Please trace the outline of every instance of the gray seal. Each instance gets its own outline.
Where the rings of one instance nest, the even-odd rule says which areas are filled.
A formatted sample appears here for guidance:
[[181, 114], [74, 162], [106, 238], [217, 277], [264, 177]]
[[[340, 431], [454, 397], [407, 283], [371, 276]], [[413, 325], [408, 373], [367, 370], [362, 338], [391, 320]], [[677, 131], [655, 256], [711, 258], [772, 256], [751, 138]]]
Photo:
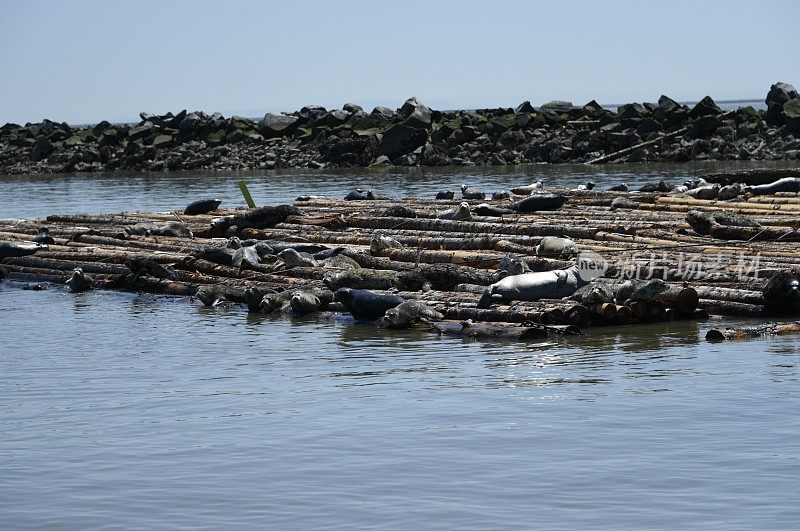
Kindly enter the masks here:
[[687, 190], [684, 195], [697, 199], [706, 200], [711, 200], [716, 199], [719, 193], [720, 189], [720, 185], [716, 184], [710, 184]]
[[607, 191], [620, 192], [628, 192], [629, 188], [627, 184], [625, 183], [621, 183], [607, 187]]
[[445, 317], [439, 312], [424, 303], [417, 301], [406, 301], [386, 311], [381, 321], [381, 326], [396, 329], [407, 329], [422, 323], [441, 320]]
[[506, 277], [487, 287], [479, 301], [477, 307], [483, 309], [488, 309], [493, 301], [498, 300], [506, 303], [514, 300], [531, 301], [537, 301], [541, 299], [553, 299], [567, 297], [573, 295], [578, 289], [589, 282], [582, 279], [577, 266], [573, 266], [569, 268], [551, 271], [526, 273]]
[[436, 217], [439, 219], [452, 220], [456, 221], [463, 220], [471, 220], [472, 216], [468, 202], [462, 202], [458, 207], [451, 209], [438, 213]]
[[796, 193], [800, 192], [800, 178], [794, 177], [786, 177], [773, 182], [769, 184], [760, 185], [745, 187], [745, 191], [750, 193], [753, 195], [772, 195], [781, 192]]
[[372, 191], [366, 191], [363, 189], [358, 188], [350, 191], [344, 198], [344, 200], [352, 201], [353, 200], [374, 200], [375, 197]]
[[578, 252], [577, 246], [571, 239], [553, 236], [547, 236], [542, 238], [536, 248], [536, 255], [540, 257], [567, 259], [573, 258], [577, 256]]
[[380, 232], [376, 232], [370, 239], [370, 254], [373, 256], [380, 256], [389, 249], [402, 248], [405, 246], [401, 242]]
[[517, 195], [529, 195], [536, 191], [543, 189], [543, 184], [541, 180], [535, 182], [528, 185], [511, 188], [511, 192]]
[[454, 192], [450, 190], [445, 190], [447, 191], [438, 191], [435, 197], [436, 200], [452, 200], [454, 197]]
[[694, 231], [701, 235], [707, 235], [711, 232], [711, 228], [716, 225], [733, 226], [752, 227], [757, 228], [762, 227], [760, 223], [738, 213], [725, 211], [715, 211], [705, 212], [697, 210], [690, 210], [685, 214], [685, 219]]
[[503, 191], [494, 192], [492, 195], [492, 200], [500, 200], [509, 199], [511, 196], [510, 192], [506, 190], [501, 190]]
[[384, 210], [380, 215], [382, 217], [390, 217], [413, 218], [418, 218], [417, 213], [413, 209], [400, 205], [395, 205]]
[[55, 244], [55, 240], [49, 233], [49, 227], [40, 227], [37, 234], [30, 240], [43, 245]]
[[742, 185], [738, 183], [734, 183], [729, 185], [723, 186], [719, 191], [717, 197], [718, 200], [728, 200], [733, 199], [737, 197], [741, 194], [742, 190]]
[[472, 211], [475, 215], [487, 217], [501, 217], [504, 215], [512, 214], [515, 212], [509, 209], [498, 207], [493, 206], [486, 203], [481, 203], [473, 208]]
[[28, 256], [34, 254], [40, 247], [38, 243], [34, 242], [0, 242], [0, 259], [5, 258]]
[[217, 199], [205, 199], [192, 202], [184, 209], [184, 214], [189, 216], [205, 214], [217, 210], [222, 201]]
[[334, 293], [334, 301], [341, 303], [354, 317], [357, 321], [374, 321], [379, 319], [385, 315], [386, 311], [399, 305], [405, 301], [401, 296], [386, 294], [381, 294], [368, 290], [341, 288]]
[[763, 294], [766, 307], [769, 312], [773, 314], [796, 313], [800, 308], [800, 282], [794, 274], [786, 271], [779, 271], [772, 276], [767, 282], [763, 290]]
[[561, 194], [534, 194], [516, 203], [513, 207], [517, 212], [523, 213], [527, 213], [539, 211], [547, 211], [558, 210], [567, 202], [567, 198]]
[[318, 296], [311, 291], [303, 290], [298, 290], [293, 292], [289, 300], [289, 305], [294, 312], [299, 315], [305, 315], [316, 311], [321, 307], [321, 302]]
[[467, 184], [461, 184], [462, 199], [479, 200], [485, 200], [486, 194], [480, 190], [474, 189], [469, 188]]
[[82, 268], [79, 267], [74, 269], [72, 276], [64, 283], [74, 292], [83, 292], [92, 289], [93, 285], [93, 280], [89, 275], [85, 274]]
[[288, 248], [279, 252], [278, 256], [289, 269], [296, 267], [314, 267], [318, 265], [317, 260], [313, 258], [310, 254], [298, 252], [298, 251], [292, 248]]

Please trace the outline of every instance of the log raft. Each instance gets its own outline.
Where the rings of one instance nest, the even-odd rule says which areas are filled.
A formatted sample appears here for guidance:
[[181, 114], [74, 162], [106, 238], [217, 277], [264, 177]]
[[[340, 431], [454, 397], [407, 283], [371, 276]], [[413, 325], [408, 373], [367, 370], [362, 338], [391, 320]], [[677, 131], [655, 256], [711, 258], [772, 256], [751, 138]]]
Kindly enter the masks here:
[[[438, 219], [437, 212], [458, 206], [462, 201], [413, 198], [398, 200], [348, 201], [322, 198], [300, 199], [293, 204], [300, 212], [264, 227], [226, 227], [224, 234], [216, 233], [211, 224], [215, 218], [244, 214], [248, 209], [220, 210], [204, 215], [186, 216], [181, 212], [137, 212], [53, 215], [43, 219], [0, 219], [0, 242], [29, 242], [46, 225], [54, 242], [27, 256], [0, 257], [0, 276], [24, 282], [64, 283], [77, 266], [93, 276], [98, 288], [191, 296], [204, 286], [224, 285], [242, 291], [250, 285], [284, 291], [299, 288], [326, 289], [323, 266], [286, 268], [276, 259], [243, 269], [191, 256], [193, 248], [222, 244], [230, 237], [347, 248], [341, 253], [366, 270], [383, 271], [387, 276], [418, 273], [428, 279], [438, 275], [454, 281], [439, 280], [416, 290], [402, 288], [401, 297], [431, 304], [446, 320], [432, 329], [442, 335], [528, 339], [555, 333], [568, 334], [590, 326], [617, 326], [646, 322], [704, 318], [709, 315], [767, 318], [771, 311], [762, 291], [769, 276], [800, 266], [800, 247], [796, 241], [800, 198], [755, 196], [738, 202], [708, 201], [666, 194], [588, 191], [564, 192], [568, 202], [559, 210], [457, 220]], [[604, 276], [595, 281], [616, 289], [626, 278], [663, 278], [669, 287], [651, 299], [580, 304], [563, 300], [515, 301], [485, 309], [476, 308], [483, 289], [506, 274], [500, 269], [507, 255], [517, 259], [533, 272], [570, 267], [575, 257], [537, 254], [537, 245], [546, 236], [570, 237], [579, 249], [599, 254], [608, 264]], [[761, 225], [758, 229], [717, 225], [705, 234], [697, 234], [685, 220], [688, 210], [725, 211], [749, 217]], [[186, 224], [195, 236], [191, 238], [153, 235], [127, 235], [125, 229], [140, 224], [162, 225], [176, 220]], [[143, 259], [174, 268], [172, 278], [158, 278], [130, 270], [130, 262]], [[393, 238], [399, 246], [382, 249], [369, 248], [377, 234]], [[412, 210], [417, 217], [398, 217], [385, 209], [400, 206]], [[514, 200], [498, 200], [491, 205], [511, 210]], [[611, 205], [618, 197], [629, 199], [623, 209]], [[390, 280], [377, 291], [397, 292]], [[722, 338], [752, 337], [722, 331]], [[467, 201], [473, 207], [484, 201]]]

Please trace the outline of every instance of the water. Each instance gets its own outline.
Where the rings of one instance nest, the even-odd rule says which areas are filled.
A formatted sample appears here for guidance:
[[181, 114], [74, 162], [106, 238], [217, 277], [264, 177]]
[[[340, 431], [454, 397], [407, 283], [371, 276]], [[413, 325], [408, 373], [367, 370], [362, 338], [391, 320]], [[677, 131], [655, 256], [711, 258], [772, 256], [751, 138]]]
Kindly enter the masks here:
[[[186, 299], [106, 292], [71, 294], [57, 288], [35, 293], [6, 282], [0, 285], [0, 515], [3, 528], [263, 528], [290, 529], [374, 527], [387, 529], [608, 528], [794, 528], [800, 519], [796, 496], [800, 484], [799, 337], [711, 345], [702, 339], [713, 323], [684, 322], [588, 331], [583, 337], [508, 344], [439, 339], [422, 332], [380, 332], [340, 315], [297, 319], [249, 316], [240, 308], [205, 309]], [[204, 191], [201, 178], [187, 175], [140, 178], [139, 183], [105, 177], [8, 178], [0, 189], [4, 217], [60, 212], [174, 207]], [[298, 194], [298, 184], [316, 191], [345, 190], [358, 181], [397, 195], [463, 181], [464, 174], [442, 172], [432, 184], [413, 174], [339, 174], [306, 180], [304, 174], [248, 176], [258, 197], [282, 199]], [[230, 176], [209, 179], [208, 188], [239, 204]], [[509, 173], [469, 174], [470, 182], [505, 183]], [[670, 170], [641, 166], [641, 176], [687, 174], [697, 169]], [[567, 172], [548, 178], [568, 180]]]

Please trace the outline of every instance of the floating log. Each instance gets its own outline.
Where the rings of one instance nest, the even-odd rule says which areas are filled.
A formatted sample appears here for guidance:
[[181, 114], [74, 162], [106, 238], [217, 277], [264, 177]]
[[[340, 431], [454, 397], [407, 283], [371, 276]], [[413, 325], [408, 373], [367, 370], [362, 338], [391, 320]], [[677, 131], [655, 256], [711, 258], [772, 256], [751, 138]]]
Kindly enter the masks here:
[[580, 333], [576, 327], [563, 327], [529, 326], [518, 324], [459, 321], [450, 321], [446, 320], [430, 323], [430, 329], [438, 334], [456, 336], [466, 338], [499, 339], [517, 341], [527, 341], [543, 339], [547, 338], [551, 332], [567, 335], [576, 335]]
[[729, 328], [720, 329], [716, 328], [709, 330], [706, 335], [707, 340], [713, 342], [744, 339], [773, 335], [784, 335], [800, 333], [800, 321], [786, 323], [768, 323], [749, 327]]

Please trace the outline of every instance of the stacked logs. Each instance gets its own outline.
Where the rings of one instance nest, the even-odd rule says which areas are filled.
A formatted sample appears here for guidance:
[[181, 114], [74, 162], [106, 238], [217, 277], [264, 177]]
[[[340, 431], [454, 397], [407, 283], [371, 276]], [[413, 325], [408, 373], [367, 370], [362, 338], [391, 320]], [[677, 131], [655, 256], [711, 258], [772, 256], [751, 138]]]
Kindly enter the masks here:
[[[195, 248], [222, 243], [231, 236], [287, 245], [305, 244], [328, 248], [345, 247], [342, 253], [367, 272], [415, 273], [428, 281], [420, 290], [397, 285], [387, 273], [370, 288], [429, 304], [446, 318], [434, 328], [441, 334], [529, 339], [550, 333], [571, 334], [584, 327], [705, 318], [709, 315], [761, 318], [771, 313], [763, 292], [768, 278], [800, 264], [797, 216], [800, 212], [800, 197], [756, 196], [740, 202], [707, 201], [669, 194], [584, 191], [563, 191], [567, 203], [558, 210], [528, 213], [514, 212], [512, 199], [490, 201], [491, 205], [511, 212], [495, 217], [473, 215], [467, 220], [439, 219], [437, 213], [458, 206], [462, 201], [421, 199], [353, 201], [300, 197], [288, 214], [266, 226], [248, 227], [214, 222], [221, 217], [245, 214], [246, 209], [224, 210], [189, 217], [180, 212], [54, 215], [44, 220], [0, 220], [0, 242], [28, 242], [46, 225], [53, 240], [27, 256], [2, 256], [3, 275], [24, 282], [63, 283], [78, 266], [93, 277], [98, 287], [193, 297], [202, 286], [224, 286], [229, 300], [244, 302], [244, 290], [250, 285], [281, 291], [302, 288], [326, 291], [326, 267], [287, 267], [277, 258], [246, 269], [222, 264], [191, 255]], [[523, 263], [527, 271], [547, 271], [569, 267], [576, 257], [537, 253], [537, 245], [547, 236], [571, 238], [580, 251], [592, 251], [606, 260], [605, 276], [595, 281], [614, 291], [630, 277], [663, 279], [667, 285], [647, 300], [617, 299], [594, 303], [567, 300], [505, 301], [488, 309], [477, 307], [483, 289], [507, 274], [499, 268], [509, 254]], [[699, 234], [685, 219], [688, 211], [739, 213], [757, 223], [757, 227], [716, 225], [706, 234]], [[160, 225], [181, 221], [192, 231], [193, 237], [129, 233], [125, 229], [143, 224]], [[137, 259], [170, 266], [174, 273], [167, 279], [130, 268]], [[370, 246], [378, 235], [391, 237], [398, 245], [379, 249]], [[621, 209], [615, 200], [622, 196], [627, 200]], [[472, 208], [485, 201], [467, 201]], [[345, 310], [335, 302], [328, 309]], [[725, 337], [741, 337], [731, 333], [720, 332]]]

